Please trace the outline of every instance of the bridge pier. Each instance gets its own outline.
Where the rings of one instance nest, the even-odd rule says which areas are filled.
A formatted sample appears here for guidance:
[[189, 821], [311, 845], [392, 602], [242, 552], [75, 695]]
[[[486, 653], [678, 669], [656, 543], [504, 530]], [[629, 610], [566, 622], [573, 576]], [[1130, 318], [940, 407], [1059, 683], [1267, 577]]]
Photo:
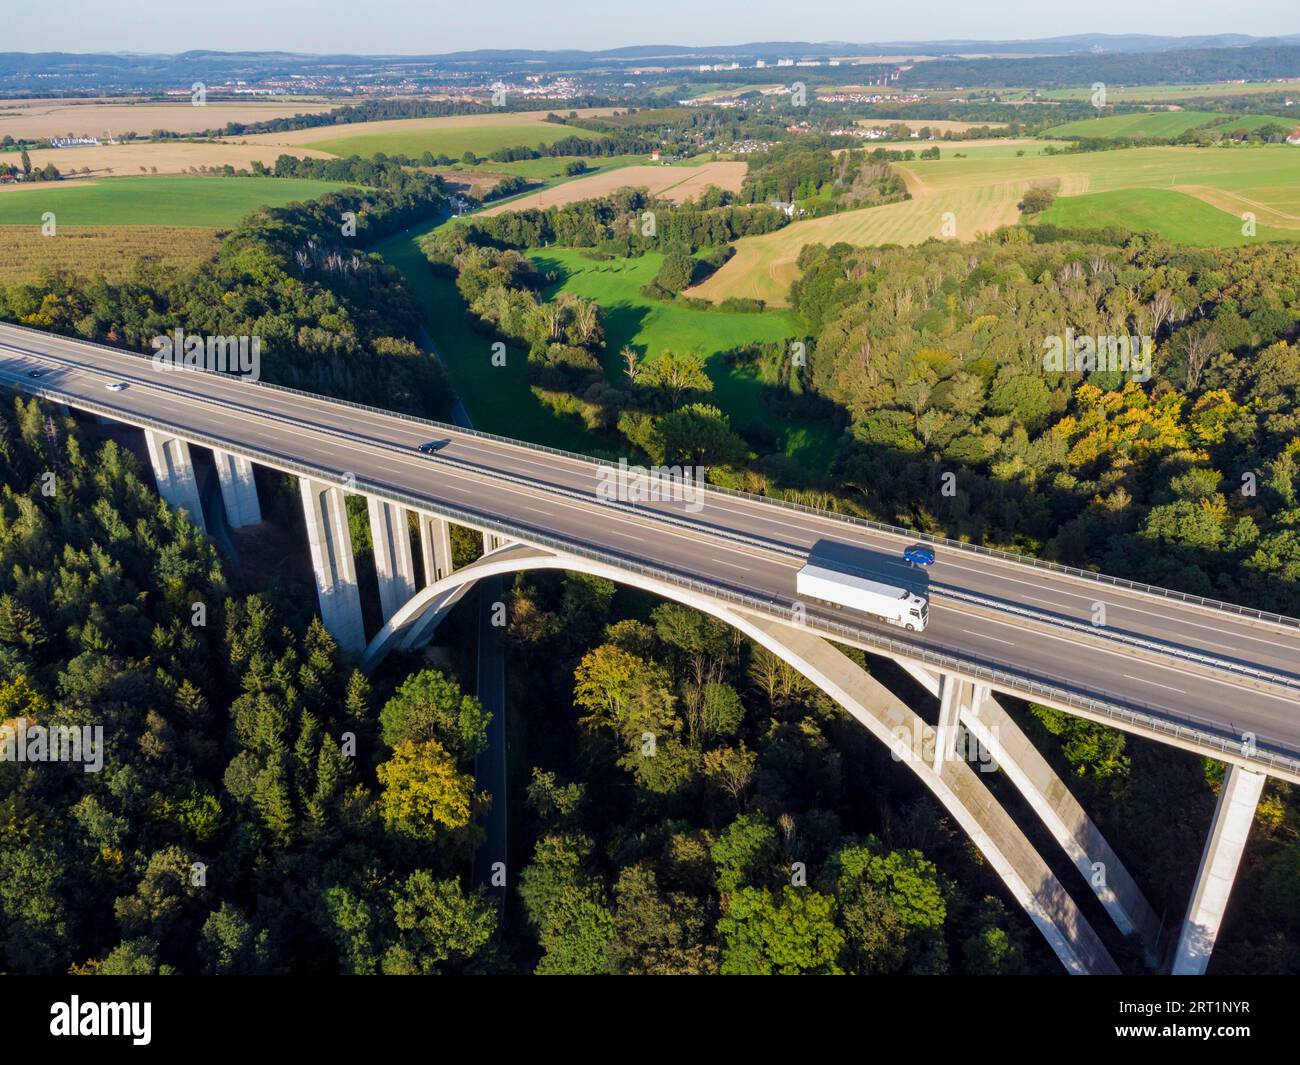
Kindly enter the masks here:
[[943, 762], [953, 756], [963, 717], [970, 714], [972, 707], [979, 705], [988, 694], [987, 686], [966, 680], [954, 674], [940, 674], [940, 709], [932, 758], [932, 768], [939, 771]]
[[345, 652], [359, 652], [365, 648], [365, 634], [344, 494], [341, 489], [307, 478], [300, 478], [299, 483], [321, 614], [324, 625]]
[[1266, 776], [1228, 763], [1187, 912], [1176, 948], [1172, 968], [1172, 975], [1203, 975], [1207, 968], [1232, 890], [1239, 865], [1253, 821]]
[[485, 532], [482, 534], [483, 544], [483, 553], [488, 554], [505, 546], [512, 542], [508, 537], [490, 532]]
[[453, 568], [452, 553], [450, 534], [450, 524], [445, 518], [425, 513], [418, 513], [420, 544], [424, 576], [424, 582], [426, 586], [450, 574]]
[[145, 435], [147, 448], [159, 493], [168, 504], [175, 508], [185, 510], [195, 526], [207, 531], [189, 446], [184, 439], [146, 428]]
[[386, 622], [416, 591], [413, 560], [406, 508], [370, 495], [367, 501], [370, 528], [383, 617]]
[[248, 458], [213, 448], [213, 454], [227, 519], [231, 527], [238, 528], [260, 523], [262, 519], [252, 464]]
[[[1139, 937], [1149, 964], [1156, 965], [1161, 922], [1131, 874], [1061, 778], [985, 686], [969, 685], [976, 689], [970, 699], [955, 702], [959, 711], [959, 720], [1022, 795], [1078, 869], [1121, 933]], [[900, 663], [925, 688], [941, 698], [948, 679], [921, 666]], [[941, 700], [940, 726], [944, 724]]]

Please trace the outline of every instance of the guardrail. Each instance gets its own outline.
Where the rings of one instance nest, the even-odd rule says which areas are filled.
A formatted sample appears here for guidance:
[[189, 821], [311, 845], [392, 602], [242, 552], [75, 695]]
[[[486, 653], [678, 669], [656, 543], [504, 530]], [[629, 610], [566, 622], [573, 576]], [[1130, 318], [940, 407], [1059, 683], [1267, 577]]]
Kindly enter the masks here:
[[[1100, 688], [1093, 695], [1037, 681], [1008, 669], [986, 665], [948, 647], [925, 646], [796, 610], [795, 601], [755, 595], [717, 581], [706, 581], [662, 567], [655, 567], [612, 551], [572, 544], [545, 532], [436, 500], [428, 499], [373, 482], [349, 479], [336, 470], [304, 462], [269, 449], [236, 445], [150, 416], [131, 414], [129, 419], [144, 427], [177, 433], [198, 444], [234, 453], [283, 471], [329, 483], [354, 492], [369, 493], [464, 524], [567, 555], [577, 556], [635, 572], [674, 586], [701, 592], [764, 614], [782, 622], [875, 650], [889, 657], [909, 659], [943, 671], [958, 672], [988, 684], [990, 688], [1028, 699], [1040, 699], [1186, 742], [1300, 777], [1300, 756], [1260, 747], [1243, 751], [1244, 744], [1191, 721], [1132, 709], [1116, 694]], [[23, 386], [26, 391], [59, 402], [73, 401], [79, 407], [122, 421], [123, 411], [84, 397], [69, 397], [34, 382]]]
[[[917, 540], [965, 553], [987, 557], [1125, 589], [1158, 598], [1162, 598], [1300, 630], [1300, 619], [1081, 568], [914, 530], [852, 515], [841, 514], [771, 496], [764, 496], [716, 485], [705, 485], [706, 492], [742, 499], [755, 504], [775, 506], [834, 522], [838, 522], [908, 539]], [[463, 434], [500, 444], [586, 463], [616, 467], [613, 461], [507, 437], [354, 401], [316, 394], [269, 382], [237, 379], [240, 385], [276, 390], [317, 402], [333, 403], [430, 427], [442, 431]], [[107, 352], [149, 360], [150, 354], [5, 322], [8, 327], [40, 337], [54, 337], [97, 348]], [[214, 373], [200, 368], [185, 368], [183, 372]]]

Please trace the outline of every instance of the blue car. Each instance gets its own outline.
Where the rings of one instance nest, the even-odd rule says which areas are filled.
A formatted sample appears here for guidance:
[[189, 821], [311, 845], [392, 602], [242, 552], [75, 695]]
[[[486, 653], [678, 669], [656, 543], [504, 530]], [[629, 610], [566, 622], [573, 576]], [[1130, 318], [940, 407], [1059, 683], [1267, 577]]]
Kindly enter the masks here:
[[935, 563], [935, 552], [930, 548], [923, 545], [911, 545], [903, 551], [903, 559], [910, 564], [928, 567]]

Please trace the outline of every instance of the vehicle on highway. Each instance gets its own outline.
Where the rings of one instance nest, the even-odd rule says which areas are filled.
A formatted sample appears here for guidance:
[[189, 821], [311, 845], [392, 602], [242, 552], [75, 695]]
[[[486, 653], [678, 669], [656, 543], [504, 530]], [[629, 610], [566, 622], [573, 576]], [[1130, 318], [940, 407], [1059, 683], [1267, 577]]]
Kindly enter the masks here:
[[423, 442], [417, 446], [418, 451], [425, 454], [430, 454], [438, 451], [445, 447], [451, 441], [445, 440]]
[[796, 588], [798, 595], [828, 603], [837, 609], [844, 607], [867, 614], [911, 631], [922, 632], [928, 623], [928, 599], [904, 589], [825, 567], [810, 562], [797, 572]]
[[44, 371], [39, 369], [35, 369], [28, 372], [27, 376], [30, 378], [39, 378], [44, 375]]
[[110, 391], [117, 392], [124, 390], [129, 386], [124, 382], [111, 382], [105, 385], [105, 388]]
[[903, 553], [903, 559], [912, 565], [927, 567], [934, 564], [936, 555], [933, 549], [917, 543], [906, 548]]

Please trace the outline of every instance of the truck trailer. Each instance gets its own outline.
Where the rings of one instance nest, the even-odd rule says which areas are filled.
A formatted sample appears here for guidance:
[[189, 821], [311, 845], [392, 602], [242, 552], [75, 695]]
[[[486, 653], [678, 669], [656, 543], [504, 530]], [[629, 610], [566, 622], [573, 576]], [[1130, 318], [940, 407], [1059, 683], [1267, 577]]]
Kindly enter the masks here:
[[828, 603], [837, 608], [849, 608], [902, 627], [910, 631], [924, 631], [928, 620], [928, 602], [925, 597], [911, 593], [905, 589], [825, 567], [810, 562], [797, 572], [796, 579], [797, 595]]

